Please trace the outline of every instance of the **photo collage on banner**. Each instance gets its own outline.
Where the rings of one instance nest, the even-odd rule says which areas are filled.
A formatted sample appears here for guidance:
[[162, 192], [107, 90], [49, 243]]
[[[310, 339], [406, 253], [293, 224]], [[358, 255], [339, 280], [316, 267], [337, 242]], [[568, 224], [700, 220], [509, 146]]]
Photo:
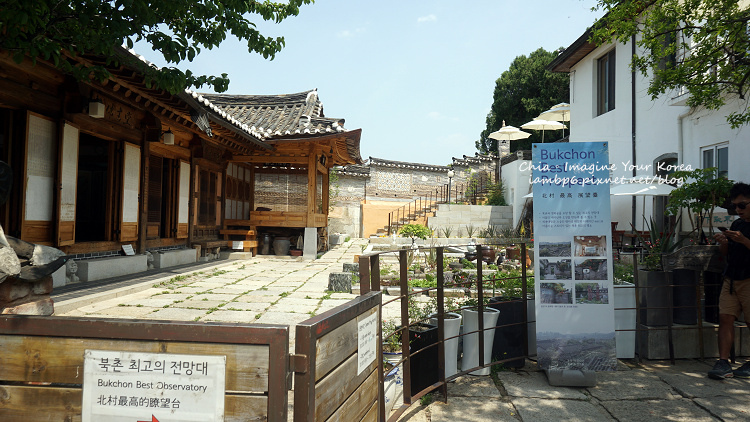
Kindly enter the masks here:
[[606, 142], [582, 142], [561, 144], [533, 144], [532, 169], [535, 254], [534, 268], [535, 280], [538, 364], [543, 369], [616, 370], [616, 352], [612, 282], [611, 217], [610, 211], [608, 146]]

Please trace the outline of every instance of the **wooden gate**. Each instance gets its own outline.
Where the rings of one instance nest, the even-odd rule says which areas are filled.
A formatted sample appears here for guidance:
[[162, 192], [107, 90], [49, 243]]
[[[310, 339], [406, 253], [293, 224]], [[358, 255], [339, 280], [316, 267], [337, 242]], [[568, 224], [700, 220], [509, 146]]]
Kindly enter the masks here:
[[274, 325], [183, 322], [157, 322], [24, 316], [0, 316], [0, 420], [4, 422], [49, 420], [60, 421], [80, 421], [82, 413], [84, 350], [226, 356], [224, 421], [268, 420], [285, 422], [287, 418], [287, 380], [289, 356], [289, 326]]
[[294, 421], [339, 421], [348, 422], [371, 421], [383, 421], [385, 410], [383, 400], [382, 358], [380, 312], [381, 292], [370, 292], [347, 303], [301, 323], [296, 326], [296, 351], [292, 357], [294, 376]]

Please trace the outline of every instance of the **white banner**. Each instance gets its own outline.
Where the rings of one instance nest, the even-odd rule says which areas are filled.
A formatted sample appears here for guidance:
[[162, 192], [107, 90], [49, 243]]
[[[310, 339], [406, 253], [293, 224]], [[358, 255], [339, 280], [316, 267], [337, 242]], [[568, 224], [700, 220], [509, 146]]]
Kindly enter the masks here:
[[532, 158], [532, 179], [534, 197], [535, 280], [538, 364], [543, 369], [616, 370], [616, 352], [612, 279], [612, 264], [609, 185], [609, 165], [608, 146], [605, 141], [592, 143], [534, 144]]

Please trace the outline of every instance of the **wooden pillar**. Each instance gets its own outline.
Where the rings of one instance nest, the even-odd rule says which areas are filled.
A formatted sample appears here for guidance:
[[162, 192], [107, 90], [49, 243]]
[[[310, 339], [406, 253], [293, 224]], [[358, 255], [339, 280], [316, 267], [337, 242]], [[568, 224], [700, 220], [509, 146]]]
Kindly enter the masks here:
[[148, 220], [149, 178], [149, 172], [150, 168], [149, 163], [150, 147], [150, 143], [144, 133], [143, 141], [141, 151], [141, 183], [139, 207], [139, 222], [137, 247], [138, 253], [143, 253], [146, 251], [147, 229]]
[[256, 175], [255, 168], [255, 164], [250, 163], [250, 178], [249, 185], [250, 183], [249, 204], [249, 211], [251, 212], [255, 210], [255, 179]]
[[188, 247], [192, 246], [194, 240], [195, 222], [195, 214], [196, 216], [195, 205], [197, 196], [196, 194], [197, 180], [198, 175], [194, 151], [191, 152], [190, 169], [189, 194], [188, 215]]
[[308, 193], [307, 218], [306, 227], [312, 227], [312, 223], [314, 218], [316, 203], [316, 189], [317, 163], [314, 145], [311, 145], [308, 158]]
[[326, 168], [326, 170], [323, 174], [322, 187], [322, 213], [328, 216], [328, 211], [330, 206], [329, 201], [329, 192], [330, 188], [329, 183], [329, 178], [330, 168]]

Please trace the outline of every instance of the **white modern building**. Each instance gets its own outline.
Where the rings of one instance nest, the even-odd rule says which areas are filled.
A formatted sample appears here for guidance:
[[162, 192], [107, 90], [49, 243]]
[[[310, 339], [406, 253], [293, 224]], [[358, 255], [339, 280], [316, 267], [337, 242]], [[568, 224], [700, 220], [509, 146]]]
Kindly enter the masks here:
[[[550, 64], [549, 69], [555, 72], [567, 72], [570, 76], [571, 142], [608, 141], [610, 149], [610, 161], [616, 168], [612, 173], [612, 177], [647, 176], [663, 175], [667, 167], [681, 164], [693, 168], [718, 167], [720, 173], [735, 181], [750, 182], [750, 167], [747, 163], [750, 152], [750, 128], [732, 129], [725, 119], [729, 112], [747, 108], [746, 100], [731, 99], [723, 109], [716, 111], [688, 107], [686, 103], [687, 95], [676, 92], [666, 94], [654, 100], [647, 92], [649, 80], [640, 73], [630, 70], [630, 59], [636, 52], [635, 42], [615, 43], [597, 46], [589, 41], [589, 29]], [[664, 198], [637, 198], [612, 196], [612, 221], [618, 222], [621, 230], [630, 230], [630, 222], [634, 220], [638, 229], [642, 229], [644, 201], [646, 218], [652, 215], [658, 222], [663, 214]]]

